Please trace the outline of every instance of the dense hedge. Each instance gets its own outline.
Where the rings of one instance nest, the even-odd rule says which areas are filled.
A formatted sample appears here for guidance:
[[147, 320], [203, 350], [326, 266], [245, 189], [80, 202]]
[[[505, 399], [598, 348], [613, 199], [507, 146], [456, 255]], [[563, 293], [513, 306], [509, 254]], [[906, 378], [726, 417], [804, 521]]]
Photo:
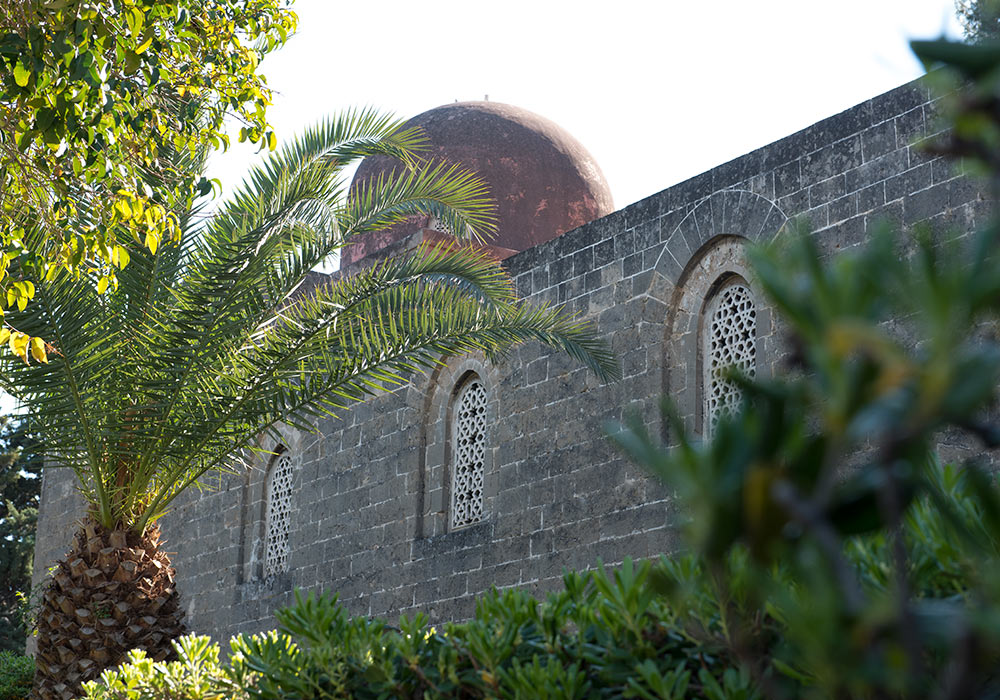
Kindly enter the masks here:
[[33, 659], [8, 651], [0, 651], [0, 700], [22, 700], [29, 697], [35, 668]]
[[132, 665], [105, 675], [103, 684], [89, 684], [86, 697], [93, 700], [136, 698], [335, 698], [434, 697], [571, 698], [584, 697], [685, 698], [694, 695], [711, 699], [759, 697], [748, 676], [732, 670], [730, 661], [685, 636], [662, 598], [648, 585], [652, 564], [627, 562], [615, 572], [566, 573], [564, 589], [541, 603], [521, 590], [493, 591], [479, 601], [472, 621], [431, 627], [423, 615], [400, 620], [398, 629], [364, 617], [350, 617], [333, 596], [297, 596], [296, 604], [277, 613], [280, 631], [234, 638], [229, 666], [218, 664], [219, 648], [204, 637], [187, 637], [178, 644], [180, 661], [157, 665], [137, 652]]

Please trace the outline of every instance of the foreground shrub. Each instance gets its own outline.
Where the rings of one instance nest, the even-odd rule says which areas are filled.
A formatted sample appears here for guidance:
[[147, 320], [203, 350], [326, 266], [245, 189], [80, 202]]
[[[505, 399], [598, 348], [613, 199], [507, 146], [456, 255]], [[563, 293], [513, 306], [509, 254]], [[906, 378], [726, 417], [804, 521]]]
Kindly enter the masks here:
[[105, 670], [98, 681], [91, 681], [83, 684], [84, 698], [92, 700], [243, 700], [247, 696], [239, 686], [231, 682], [227, 667], [219, 664], [219, 647], [206, 636], [187, 635], [173, 642], [178, 659], [170, 662], [155, 662], [141, 649], [131, 650], [125, 664], [115, 670]]
[[350, 617], [334, 596], [296, 595], [296, 604], [278, 612], [279, 630], [231, 639], [230, 665], [219, 665], [219, 647], [204, 637], [185, 636], [177, 644], [178, 661], [156, 664], [139, 651], [133, 652], [129, 663], [85, 685], [85, 698], [92, 700], [183, 700], [227, 698], [404, 698], [419, 697], [580, 698], [584, 697], [759, 699], [749, 674], [737, 671], [721, 645], [696, 642], [677, 626], [673, 613], [648, 584], [653, 565], [628, 561], [616, 572], [566, 573], [564, 590], [551, 594], [542, 604], [523, 591], [490, 592], [479, 601], [473, 620], [433, 627], [422, 614], [400, 620], [398, 629], [365, 617]]
[[677, 629], [672, 612], [648, 584], [652, 565], [628, 561], [610, 576], [603, 571], [565, 574], [563, 590], [552, 594], [541, 604], [522, 590], [492, 591], [479, 600], [473, 620], [431, 628], [423, 615], [401, 619], [398, 630], [365, 618], [350, 618], [334, 597], [298, 596], [295, 605], [277, 613], [281, 631], [233, 640], [233, 675], [256, 698], [309, 697], [313, 698], [450, 697], [552, 698], [603, 697], [676, 698], [695, 696], [711, 698], [758, 697], [747, 675], [727, 671], [730, 660], [707, 646], [694, 643]]
[[[474, 618], [466, 622], [431, 626], [424, 615], [401, 618], [398, 628], [364, 617], [351, 617], [334, 596], [296, 593], [296, 604], [277, 613], [278, 630], [231, 639], [230, 664], [219, 664], [219, 647], [205, 637], [183, 637], [176, 645], [178, 662], [155, 663], [140, 651], [132, 652], [129, 664], [86, 686], [87, 700], [250, 700], [362, 698], [607, 698], [749, 700], [775, 696], [802, 697], [816, 694], [831, 647], [840, 643], [844, 654], [855, 653], [824, 617], [830, 602], [816, 595], [829, 590], [779, 564], [762, 570], [747, 547], [737, 547], [715, 562], [691, 552], [637, 564], [627, 559], [617, 571], [566, 572], [563, 588], [540, 602], [521, 590], [493, 591], [479, 599]], [[912, 594], [923, 610], [947, 612], [964, 604], [982, 576], [975, 551], [1000, 551], [1000, 533], [988, 526], [978, 492], [964, 471], [927, 464], [928, 492], [911, 503], [898, 535], [906, 548]], [[894, 539], [878, 531], [846, 540], [843, 561], [873, 600], [888, 600], [895, 584], [889, 565]], [[955, 532], [972, 533], [978, 546], [972, 550]], [[947, 656], [927, 661], [943, 670]], [[874, 634], [882, 616], [868, 621]]]
[[[830, 645], [847, 643], [824, 618], [827, 602], [815, 595], [825, 589], [779, 565], [762, 571], [745, 546], [714, 562], [689, 553], [636, 564], [628, 560], [616, 571], [566, 572], [563, 588], [540, 602], [521, 590], [493, 591], [479, 599], [474, 618], [466, 622], [431, 626], [424, 615], [401, 618], [398, 628], [364, 617], [351, 617], [334, 596], [296, 595], [295, 605], [277, 612], [278, 630], [231, 639], [230, 664], [219, 664], [219, 647], [205, 637], [185, 637], [176, 645], [178, 662], [155, 663], [140, 651], [133, 652], [129, 664], [86, 686], [87, 700], [128, 700], [402, 698], [606, 698], [751, 700], [774, 695], [764, 687], [795, 698], [815, 692]], [[912, 594], [929, 611], [962, 605], [979, 580], [978, 561], [954, 532], [974, 533], [979, 546], [1000, 552], [1000, 533], [988, 527], [976, 489], [970, 485], [967, 472], [928, 464], [929, 491], [910, 505], [899, 534], [906, 548]], [[889, 565], [892, 540], [881, 531], [849, 539], [842, 550], [845, 563], [872, 599], [886, 600], [895, 585]], [[945, 657], [928, 661], [942, 667]]]
[[0, 651], [0, 700], [21, 700], [28, 697], [30, 692], [35, 668], [34, 661], [29, 657], [6, 651]]

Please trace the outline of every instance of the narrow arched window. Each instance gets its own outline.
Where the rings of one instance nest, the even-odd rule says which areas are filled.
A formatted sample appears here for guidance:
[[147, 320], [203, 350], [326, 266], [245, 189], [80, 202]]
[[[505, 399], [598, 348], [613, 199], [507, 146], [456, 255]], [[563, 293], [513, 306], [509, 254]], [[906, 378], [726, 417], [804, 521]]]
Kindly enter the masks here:
[[462, 387], [454, 399], [452, 410], [452, 460], [450, 498], [450, 529], [456, 529], [482, 521], [484, 517], [484, 488], [487, 442], [487, 392], [481, 380], [474, 375]]
[[288, 564], [293, 476], [293, 466], [291, 456], [286, 449], [279, 447], [270, 467], [266, 483], [264, 575], [265, 579], [288, 569]]
[[738, 387], [726, 378], [728, 371], [733, 368], [750, 377], [755, 376], [757, 353], [756, 343], [757, 329], [757, 313], [752, 293], [743, 281], [738, 278], [719, 289], [706, 308], [704, 331], [704, 436], [711, 437], [720, 417], [738, 409], [741, 397]]

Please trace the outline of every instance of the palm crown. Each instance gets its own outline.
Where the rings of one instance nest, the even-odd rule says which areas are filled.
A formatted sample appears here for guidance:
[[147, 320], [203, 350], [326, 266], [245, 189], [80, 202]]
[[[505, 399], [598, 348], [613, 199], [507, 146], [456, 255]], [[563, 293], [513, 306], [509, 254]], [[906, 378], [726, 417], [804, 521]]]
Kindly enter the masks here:
[[47, 448], [47, 464], [74, 469], [93, 516], [103, 528], [143, 532], [167, 510], [175, 497], [209, 471], [231, 468], [256, 437], [284, 421], [307, 429], [315, 417], [342, 409], [365, 394], [407, 380], [407, 375], [452, 354], [478, 350], [494, 357], [518, 342], [532, 338], [565, 350], [606, 379], [617, 371], [607, 350], [583, 324], [554, 310], [518, 303], [511, 282], [496, 261], [466, 249], [425, 249], [410, 257], [382, 262], [355, 275], [299, 292], [310, 271], [358, 234], [386, 227], [416, 213], [431, 214], [464, 237], [479, 238], [490, 234], [492, 210], [484, 184], [470, 173], [445, 165], [411, 168], [348, 188], [346, 168], [372, 153], [393, 156], [412, 167], [422, 144], [421, 135], [367, 109], [327, 120], [272, 156], [216, 214], [202, 221], [197, 211], [182, 216], [183, 242], [151, 251], [138, 244], [127, 248], [115, 293], [100, 295], [97, 283], [63, 274], [51, 280], [34, 279], [37, 302], [8, 318], [14, 327], [53, 343], [48, 363], [25, 363], [9, 354], [1, 356], [3, 387], [30, 405]]

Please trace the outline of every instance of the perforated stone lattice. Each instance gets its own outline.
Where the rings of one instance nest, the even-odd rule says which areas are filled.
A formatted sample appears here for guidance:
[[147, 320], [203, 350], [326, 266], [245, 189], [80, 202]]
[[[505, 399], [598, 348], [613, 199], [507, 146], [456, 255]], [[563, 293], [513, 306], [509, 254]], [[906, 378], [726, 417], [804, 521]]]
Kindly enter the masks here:
[[454, 456], [451, 494], [450, 525], [453, 530], [481, 521], [484, 516], [484, 474], [485, 470], [487, 394], [484, 387], [479, 381], [472, 381], [462, 390], [455, 403], [453, 422], [453, 448]]
[[712, 434], [721, 416], [734, 411], [739, 407], [741, 397], [739, 389], [723, 377], [731, 366], [750, 377], [754, 376], [756, 368], [756, 338], [757, 322], [755, 305], [749, 289], [742, 284], [732, 284], [721, 291], [712, 305], [705, 364], [706, 370], [705, 383], [707, 436]]
[[286, 451], [278, 456], [272, 467], [267, 486], [266, 542], [264, 568], [264, 577], [268, 578], [287, 569], [289, 549], [289, 538], [293, 473], [292, 460]]

